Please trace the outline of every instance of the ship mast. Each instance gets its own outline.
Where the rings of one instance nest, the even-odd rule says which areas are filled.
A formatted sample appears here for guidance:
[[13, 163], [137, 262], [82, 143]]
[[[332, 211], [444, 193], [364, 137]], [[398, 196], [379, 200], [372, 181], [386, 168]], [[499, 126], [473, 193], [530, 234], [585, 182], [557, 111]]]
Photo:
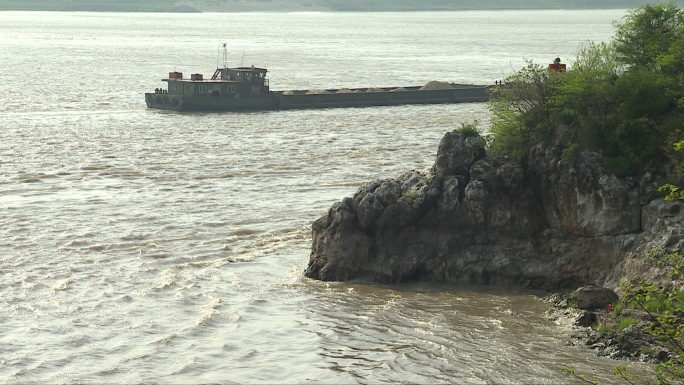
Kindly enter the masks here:
[[[227, 43], [222, 43], [222, 48], [223, 48], [222, 52], [223, 62], [223, 67], [219, 61], [221, 59], [219, 58], [220, 54], [221, 53], [217, 54], [217, 68], [227, 68], [228, 66], [227, 62], [228, 58], [227, 47]], [[221, 52], [221, 46], [219, 46], [219, 52]]]
[[[221, 68], [221, 64], [217, 63], [217, 69], [215, 71], [212, 77], [211, 76], [211, 80], [216, 80], [222, 77], [222, 69], [227, 69], [228, 67], [227, 61], [228, 57], [227, 50], [227, 43], [222, 43], [223, 51], [223, 65]], [[218, 56], [220, 55], [217, 55], [217, 62], [218, 62], [219, 61]], [[220, 51], [220, 46], [219, 49]]]

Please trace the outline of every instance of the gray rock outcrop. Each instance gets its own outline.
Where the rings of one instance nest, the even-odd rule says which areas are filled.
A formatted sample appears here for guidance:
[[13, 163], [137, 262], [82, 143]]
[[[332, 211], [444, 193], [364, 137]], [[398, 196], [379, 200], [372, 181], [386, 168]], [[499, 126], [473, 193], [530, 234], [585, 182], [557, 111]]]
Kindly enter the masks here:
[[571, 295], [571, 300], [576, 303], [576, 306], [580, 309], [589, 310], [602, 309], [606, 309], [607, 305], [614, 303], [618, 300], [618, 296], [614, 291], [607, 288], [590, 285], [583, 286], [574, 291]]
[[523, 170], [515, 160], [488, 156], [482, 137], [466, 137], [458, 130], [446, 134], [440, 143], [435, 163], [430, 170], [408, 172], [396, 178], [377, 180], [359, 189], [352, 198], [346, 198], [332, 206], [328, 213], [312, 224], [313, 241], [310, 259], [305, 275], [319, 280], [359, 280], [386, 283], [396, 283], [416, 280], [460, 284], [497, 284], [549, 289], [567, 288], [590, 284], [614, 286], [622, 277], [637, 276], [649, 268], [643, 257], [644, 246], [681, 246], [684, 238], [684, 215], [680, 203], [654, 200], [655, 185], [650, 175], [639, 178], [621, 178], [602, 168], [600, 153], [579, 152], [572, 163], [561, 155], [568, 144], [558, 134], [556, 143], [535, 147], [530, 154], [529, 166]]

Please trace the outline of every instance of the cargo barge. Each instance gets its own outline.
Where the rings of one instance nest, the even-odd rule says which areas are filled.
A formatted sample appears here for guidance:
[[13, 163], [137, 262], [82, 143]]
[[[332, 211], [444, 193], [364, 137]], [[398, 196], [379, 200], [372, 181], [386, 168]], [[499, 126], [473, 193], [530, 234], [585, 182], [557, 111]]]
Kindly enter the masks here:
[[184, 78], [181, 72], [170, 72], [168, 78], [161, 80], [167, 83], [167, 88], [158, 88], [144, 95], [148, 108], [178, 111], [249, 111], [379, 106], [414, 104], [430, 104], [484, 102], [489, 99], [489, 86], [483, 85], [460, 84], [432, 81], [422, 86], [394, 87], [275, 91], [270, 90], [269, 81], [266, 77], [267, 68], [249, 67], [217, 68], [210, 79], [204, 79], [203, 74], [193, 74], [188, 78]]

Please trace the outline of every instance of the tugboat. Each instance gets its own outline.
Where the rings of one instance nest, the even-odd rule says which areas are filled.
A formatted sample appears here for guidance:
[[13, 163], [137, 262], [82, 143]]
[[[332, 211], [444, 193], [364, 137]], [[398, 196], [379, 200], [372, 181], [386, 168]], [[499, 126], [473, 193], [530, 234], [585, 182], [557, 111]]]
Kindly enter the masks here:
[[210, 80], [205, 80], [202, 74], [192, 74], [189, 79], [183, 77], [182, 72], [169, 72], [168, 78], [161, 80], [168, 83], [168, 87], [155, 89], [154, 93], [145, 93], [146, 105], [151, 108], [180, 111], [233, 111], [266, 110], [273, 109], [275, 99], [269, 90], [268, 79], [266, 79], [266, 69], [253, 67], [217, 68]]
[[426, 104], [484, 102], [489, 99], [489, 85], [471, 85], [432, 81], [422, 86], [369, 88], [275, 91], [271, 91], [266, 76], [267, 68], [251, 67], [225, 67], [216, 69], [211, 78], [205, 80], [202, 74], [192, 74], [188, 80], [179, 72], [169, 72], [168, 78], [161, 80], [168, 84], [168, 88], [158, 88], [153, 92], [145, 94], [146, 105], [150, 108], [179, 111], [248, 111], [377, 106], [412, 104]]

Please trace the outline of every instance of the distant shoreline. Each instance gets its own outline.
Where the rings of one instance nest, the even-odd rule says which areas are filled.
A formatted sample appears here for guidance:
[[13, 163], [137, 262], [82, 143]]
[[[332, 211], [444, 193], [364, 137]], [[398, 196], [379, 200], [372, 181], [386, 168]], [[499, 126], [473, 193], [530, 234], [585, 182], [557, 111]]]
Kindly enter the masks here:
[[288, 10], [265, 10], [261, 9], [247, 10], [227, 10], [223, 11], [213, 10], [209, 11], [195, 10], [180, 11], [172, 10], [148, 10], [142, 11], [134, 10], [128, 11], [105, 9], [13, 9], [0, 7], [0, 12], [56, 12], [60, 13], [77, 12], [110, 13], [216, 13], [287, 13], [306, 13], [304, 12], [319, 13], [399, 13], [422, 12], [444, 12], [467, 11], [534, 11], [555, 10], [559, 11], [564, 10], [609, 10], [632, 9], [632, 7], [574, 7], [552, 8], [543, 8], [539, 7], [531, 8], [466, 8], [440, 9], [416, 9], [394, 10], [348, 10], [310, 9]]
[[156, 10], [140, 11], [125, 11], [113, 9], [108, 10], [96, 9], [98, 10], [84, 9], [13, 9], [0, 7], [0, 12], [49, 12], [66, 13], [70, 12], [103, 13], [304, 13], [308, 12], [315, 13], [394, 13], [427, 12], [445, 12], [468, 11], [580, 11], [584, 10], [589, 11], [594, 11], [622, 9], [631, 9], [631, 7], [591, 8], [489, 8], [427, 9], [400, 10], [374, 11], [363, 10], [349, 11], [338, 11], [326, 9], [313, 9], [305, 10], [301, 9], [283, 10], [264, 10], [260, 9], [256, 10], [206, 11], [194, 10], [182, 11], [170, 10], [160, 11]]
[[[377, 0], [370, 2], [363, 0], [216, 0], [212, 1], [196, 0], [170, 2], [166, 0], [100, 0], [95, 4], [88, 0], [0, 0], [0, 11], [97, 12], [150, 12], [173, 13], [243, 13], [266, 12], [282, 13], [293, 12], [432, 12], [457, 11], [563, 10], [595, 10], [630, 9], [646, 4], [660, 2], [656, 0], [506, 0], [490, 0], [487, 5], [483, 5], [480, 0], [461, 0], [456, 4], [451, 0], [407, 0], [399, 2], [388, 0]], [[673, 3], [684, 7], [684, 0], [677, 0]]]

